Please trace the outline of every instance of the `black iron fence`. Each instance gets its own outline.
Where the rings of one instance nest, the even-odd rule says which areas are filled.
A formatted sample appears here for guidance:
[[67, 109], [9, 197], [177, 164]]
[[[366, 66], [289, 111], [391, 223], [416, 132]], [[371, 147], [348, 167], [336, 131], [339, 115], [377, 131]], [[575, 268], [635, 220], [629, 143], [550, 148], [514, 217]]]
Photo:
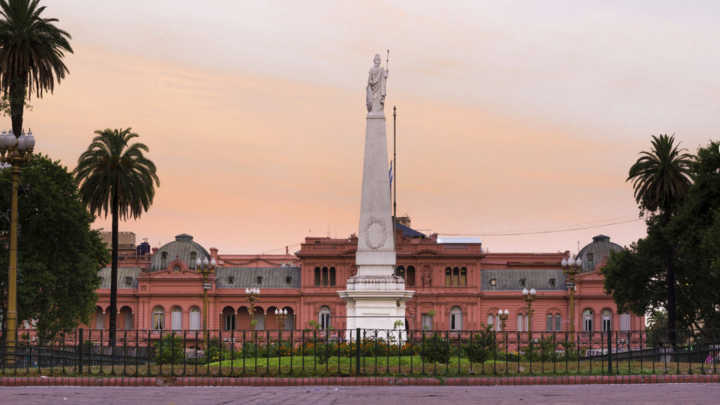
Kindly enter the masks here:
[[655, 340], [644, 331], [570, 332], [463, 331], [389, 330], [223, 330], [200, 331], [118, 330], [114, 348], [107, 330], [79, 329], [42, 343], [33, 330], [18, 331], [16, 347], [0, 346], [0, 376], [51, 375], [134, 376], [380, 376], [482, 376], [677, 374], [716, 374], [720, 360], [720, 341], [702, 336], [684, 338], [682, 343], [674, 348]]

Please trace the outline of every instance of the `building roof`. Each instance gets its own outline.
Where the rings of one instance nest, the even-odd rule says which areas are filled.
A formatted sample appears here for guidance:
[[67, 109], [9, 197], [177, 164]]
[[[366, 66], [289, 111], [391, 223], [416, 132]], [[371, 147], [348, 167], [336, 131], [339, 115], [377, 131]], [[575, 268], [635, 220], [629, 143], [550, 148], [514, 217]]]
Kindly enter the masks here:
[[300, 267], [288, 266], [282, 266], [278, 267], [224, 267], [216, 269], [216, 288], [222, 288], [300, 288]]
[[[137, 277], [143, 271], [138, 267], [118, 267], [118, 289], [132, 289], [137, 287]], [[98, 288], [103, 289], [107, 289], [111, 288], [111, 267], [105, 267], [98, 271], [98, 276], [102, 279]]]
[[401, 231], [403, 237], [412, 238], [424, 238], [427, 236], [426, 235], [413, 229], [408, 226], [404, 225], [396, 220], [396, 229]]
[[605, 235], [600, 234], [593, 237], [593, 242], [585, 246], [579, 251], [578, 256], [582, 258], [583, 262], [583, 272], [592, 272], [598, 264], [604, 262], [609, 256], [611, 252], [618, 252], [624, 249], [619, 245], [610, 241], [610, 237]]
[[[175, 237], [175, 241], [170, 242], [162, 246], [152, 257], [150, 271], [155, 271], [164, 270], [173, 261], [178, 260], [182, 262], [189, 268], [195, 264], [191, 262], [192, 253], [194, 252], [197, 258], [210, 258], [209, 253], [199, 244], [193, 241], [193, 236], [186, 234], [180, 234]], [[163, 266], [163, 255], [165, 255], [165, 260]]]

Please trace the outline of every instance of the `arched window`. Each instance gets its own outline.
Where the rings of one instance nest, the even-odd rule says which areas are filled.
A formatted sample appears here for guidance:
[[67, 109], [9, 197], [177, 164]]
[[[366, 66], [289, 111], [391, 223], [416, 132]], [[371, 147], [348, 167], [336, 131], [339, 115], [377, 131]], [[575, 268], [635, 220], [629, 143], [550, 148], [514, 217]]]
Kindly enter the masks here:
[[316, 286], [320, 286], [321, 284], [321, 271], [320, 267], [316, 267], [314, 270], [314, 285]]
[[612, 312], [608, 309], [604, 309], [602, 312], [602, 331], [605, 332], [610, 331], [612, 328]]
[[182, 330], [182, 310], [179, 306], [175, 306], [171, 308], [171, 329], [174, 330]]
[[561, 331], [562, 329], [562, 321], [560, 313], [556, 313], [555, 316], [555, 330], [557, 331]]
[[553, 315], [551, 314], [547, 314], [546, 319], [546, 330], [549, 331], [553, 331], [553, 325], [554, 327], [553, 320]]
[[456, 268], [453, 268], [453, 280], [452, 285], [455, 286], [459, 286], [460, 274], [459, 268], [458, 267], [454, 267]]
[[167, 268], [167, 252], [163, 251], [162, 253], [161, 251], [161, 261], [160, 265], [161, 269], [163, 269]]
[[464, 287], [467, 286], [467, 269], [464, 267], [463, 266], [460, 270], [460, 278], [459, 285]]
[[452, 271], [450, 267], [447, 267], [445, 271], [445, 286], [448, 287], [452, 285]]
[[494, 318], [493, 314], [489, 314], [487, 320], [487, 326], [491, 327], [491, 330], [494, 324], [495, 316]]
[[583, 311], [583, 330], [586, 332], [592, 332], [593, 330], [593, 321], [594, 315], [592, 310], [588, 309], [587, 309]]
[[462, 312], [460, 308], [456, 306], [451, 309], [450, 314], [450, 330], [456, 331], [460, 331], [463, 329], [462, 320]]
[[223, 331], [229, 331], [234, 330], [236, 325], [236, 318], [234, 309], [231, 307], [225, 307], [222, 312], [223, 324]]
[[330, 328], [331, 324], [331, 314], [330, 310], [327, 306], [323, 306], [320, 310], [318, 315], [320, 328], [323, 330], [327, 330]]
[[152, 318], [152, 329], [159, 330], [165, 330], [165, 317], [164, 308], [161, 306], [156, 306], [153, 310], [151, 320]]
[[197, 252], [193, 251], [190, 253], [190, 257], [189, 268], [191, 269], [195, 269], [196, 267], [197, 256]]
[[322, 285], [324, 286], [328, 286], [329, 277], [328, 276], [328, 269], [327, 267], [323, 267], [322, 270]]
[[395, 270], [395, 275], [405, 279], [406, 273], [405, 275], [405, 270], [404, 266], [397, 266]]
[[333, 267], [331, 267], [330, 270], [330, 284], [331, 286], [335, 286], [336, 284], [336, 269]]
[[189, 324], [190, 330], [200, 330], [201, 328], [201, 313], [199, 307], [195, 306], [194, 306], [190, 308], [189, 313]]
[[104, 324], [105, 324], [104, 320], [105, 316], [101, 307], [96, 307], [95, 320], [95, 328], [98, 329], [104, 329]]
[[631, 317], [629, 313], [622, 313], [624, 314], [620, 314], [619, 318], [620, 322], [620, 330], [623, 331], [630, 331], [631, 327]]
[[123, 324], [123, 330], [129, 330], [133, 329], [133, 317], [132, 310], [129, 306], [125, 306], [121, 309], [120, 314], [120, 316], [122, 320]]
[[284, 329], [287, 330], [294, 330], [295, 322], [295, 315], [293, 309], [289, 307], [285, 307], [284, 310], [287, 311], [287, 315], [284, 321]]
[[408, 266], [406, 274], [406, 285], [409, 286], [414, 286], [415, 284], [415, 268], [412, 266]]

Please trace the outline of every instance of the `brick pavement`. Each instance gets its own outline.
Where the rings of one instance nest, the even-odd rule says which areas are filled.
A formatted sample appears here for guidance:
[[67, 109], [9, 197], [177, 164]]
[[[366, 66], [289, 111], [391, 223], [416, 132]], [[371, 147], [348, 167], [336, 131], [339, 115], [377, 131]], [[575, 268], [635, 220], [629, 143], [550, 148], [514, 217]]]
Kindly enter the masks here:
[[471, 403], [555, 405], [572, 404], [594, 405], [612, 403], [633, 405], [638, 404], [714, 404], [720, 395], [720, 384], [682, 384], [593, 385], [495, 386], [377, 386], [355, 387], [342, 386], [268, 387], [41, 387], [5, 387], [0, 390], [0, 404], [22, 403], [26, 405], [67, 403], [72, 404], [94, 404], [117, 405], [150, 403], [154, 405], [181, 405], [203, 403], [230, 405], [235, 404], [310, 404], [315, 405], [334, 404], [363, 405], [406, 404], [418, 405], [444, 403]]

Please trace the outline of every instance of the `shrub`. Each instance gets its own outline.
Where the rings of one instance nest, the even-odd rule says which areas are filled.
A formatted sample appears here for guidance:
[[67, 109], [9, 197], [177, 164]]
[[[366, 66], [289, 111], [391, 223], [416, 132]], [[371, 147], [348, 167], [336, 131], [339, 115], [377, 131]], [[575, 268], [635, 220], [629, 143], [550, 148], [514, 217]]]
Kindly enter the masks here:
[[183, 348], [183, 341], [181, 337], [170, 335], [166, 335], [160, 339], [154, 344], [155, 358], [157, 362], [161, 364], [172, 363], [178, 363], [182, 362], [185, 356]]
[[450, 359], [450, 346], [447, 341], [442, 338], [439, 334], [435, 333], [431, 338], [425, 340], [424, 346], [421, 351], [421, 355], [424, 361], [433, 362], [448, 363]]
[[495, 335], [490, 326], [487, 326], [477, 334], [469, 341], [464, 346], [464, 350], [467, 357], [473, 362], [484, 362], [489, 356], [497, 351], [497, 346], [495, 338]]

